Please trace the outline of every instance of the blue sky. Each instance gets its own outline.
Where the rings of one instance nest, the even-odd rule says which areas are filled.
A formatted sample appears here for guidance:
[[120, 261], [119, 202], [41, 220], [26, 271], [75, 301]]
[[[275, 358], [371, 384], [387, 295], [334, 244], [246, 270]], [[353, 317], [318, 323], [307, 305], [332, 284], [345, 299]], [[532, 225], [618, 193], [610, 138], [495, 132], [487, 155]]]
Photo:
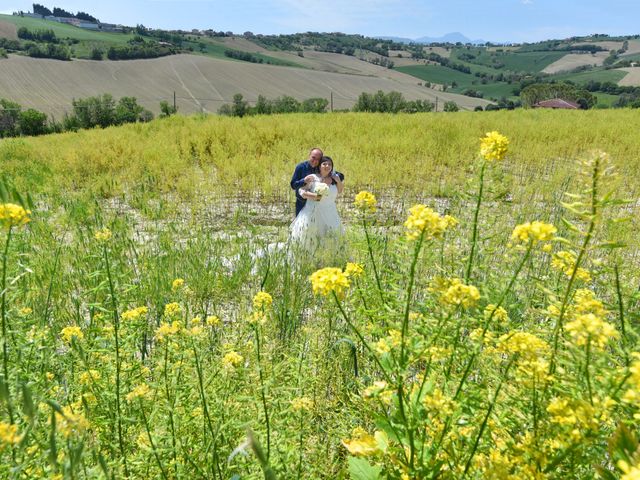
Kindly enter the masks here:
[[[41, 0], [38, 2], [52, 9], [54, 5], [71, 11], [83, 10], [106, 22], [134, 25], [140, 23], [150, 27], [168, 29], [211, 29], [242, 33], [246, 31], [266, 34], [291, 33], [309, 31], [336, 31], [374, 36], [396, 36], [414, 38], [425, 36], [436, 37], [452, 32], [459, 32], [474, 40], [527, 42], [595, 33], [615, 35], [640, 33], [640, 0], [485, 0], [481, 1], [463, 0], [200, 0], [113, 0], [94, 2], [67, 0]], [[16, 10], [30, 10], [33, 2], [20, 0], [0, 0], [0, 11], [7, 13]]]

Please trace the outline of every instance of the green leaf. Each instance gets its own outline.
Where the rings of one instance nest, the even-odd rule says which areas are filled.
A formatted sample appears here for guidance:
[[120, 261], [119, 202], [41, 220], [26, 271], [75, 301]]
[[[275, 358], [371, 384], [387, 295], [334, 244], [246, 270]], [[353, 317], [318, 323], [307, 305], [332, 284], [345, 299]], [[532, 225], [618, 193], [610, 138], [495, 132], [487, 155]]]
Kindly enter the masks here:
[[381, 468], [377, 466], [372, 466], [364, 459], [353, 457], [348, 458], [350, 478], [353, 480], [376, 480], [381, 478]]

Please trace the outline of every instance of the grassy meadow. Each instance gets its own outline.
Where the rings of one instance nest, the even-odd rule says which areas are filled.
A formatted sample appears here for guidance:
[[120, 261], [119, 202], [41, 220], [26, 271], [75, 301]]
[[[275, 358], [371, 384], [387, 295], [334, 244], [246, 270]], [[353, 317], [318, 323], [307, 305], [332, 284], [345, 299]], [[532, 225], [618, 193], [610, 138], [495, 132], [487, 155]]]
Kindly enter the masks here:
[[[0, 224], [2, 368], [0, 376], [0, 478], [327, 479], [633, 479], [640, 471], [638, 428], [640, 420], [639, 272], [637, 116], [632, 110], [566, 112], [527, 110], [473, 113], [397, 115], [340, 113], [254, 117], [178, 116], [123, 127], [0, 141]], [[294, 198], [288, 184], [294, 167], [313, 146], [321, 146], [347, 178], [339, 207], [346, 230], [342, 249], [300, 253], [287, 239]]]

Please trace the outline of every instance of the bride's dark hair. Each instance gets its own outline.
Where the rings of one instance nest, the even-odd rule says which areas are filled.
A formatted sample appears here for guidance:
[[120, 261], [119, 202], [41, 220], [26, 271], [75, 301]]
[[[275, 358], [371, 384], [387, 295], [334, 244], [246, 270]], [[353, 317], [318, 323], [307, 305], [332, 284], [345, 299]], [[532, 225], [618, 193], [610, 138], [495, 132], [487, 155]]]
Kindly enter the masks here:
[[320, 162], [320, 164], [325, 163], [323, 162], [327, 161], [331, 162], [332, 170], [335, 168], [334, 163], [331, 157], [327, 156], [323, 156]]

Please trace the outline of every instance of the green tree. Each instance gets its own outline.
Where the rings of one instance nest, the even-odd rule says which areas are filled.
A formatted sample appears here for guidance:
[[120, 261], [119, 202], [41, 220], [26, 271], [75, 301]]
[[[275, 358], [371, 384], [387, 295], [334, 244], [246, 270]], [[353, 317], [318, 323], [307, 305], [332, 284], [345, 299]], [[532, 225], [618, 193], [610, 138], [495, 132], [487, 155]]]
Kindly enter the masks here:
[[98, 47], [96, 47], [92, 49], [91, 54], [91, 59], [94, 60], [102, 60], [104, 55], [104, 51], [100, 48]]
[[177, 105], [175, 108], [174, 106], [169, 104], [168, 102], [164, 100], [160, 102], [160, 110], [161, 112], [160, 117], [167, 117], [172, 115], [176, 113], [177, 111]]
[[17, 103], [4, 99], [0, 99], [0, 137], [5, 137], [14, 136], [17, 134], [18, 122], [21, 110], [21, 106]]
[[31, 108], [24, 111], [21, 110], [18, 121], [18, 129], [21, 135], [33, 136], [40, 135], [47, 133], [47, 116], [42, 112]]
[[82, 99], [72, 101], [74, 113], [80, 128], [92, 128], [96, 126], [105, 127], [115, 124], [115, 102], [111, 94], [104, 94], [101, 96], [89, 97]]
[[459, 108], [457, 104], [453, 101], [446, 101], [444, 105], [444, 112], [455, 112], [459, 111]]
[[144, 108], [137, 103], [137, 99], [134, 97], [121, 97], [115, 109], [115, 124], [133, 123], [139, 121]]
[[233, 102], [231, 107], [232, 115], [235, 116], [242, 117], [246, 115], [248, 111], [248, 104], [243, 98], [242, 94], [238, 93], [233, 96]]

